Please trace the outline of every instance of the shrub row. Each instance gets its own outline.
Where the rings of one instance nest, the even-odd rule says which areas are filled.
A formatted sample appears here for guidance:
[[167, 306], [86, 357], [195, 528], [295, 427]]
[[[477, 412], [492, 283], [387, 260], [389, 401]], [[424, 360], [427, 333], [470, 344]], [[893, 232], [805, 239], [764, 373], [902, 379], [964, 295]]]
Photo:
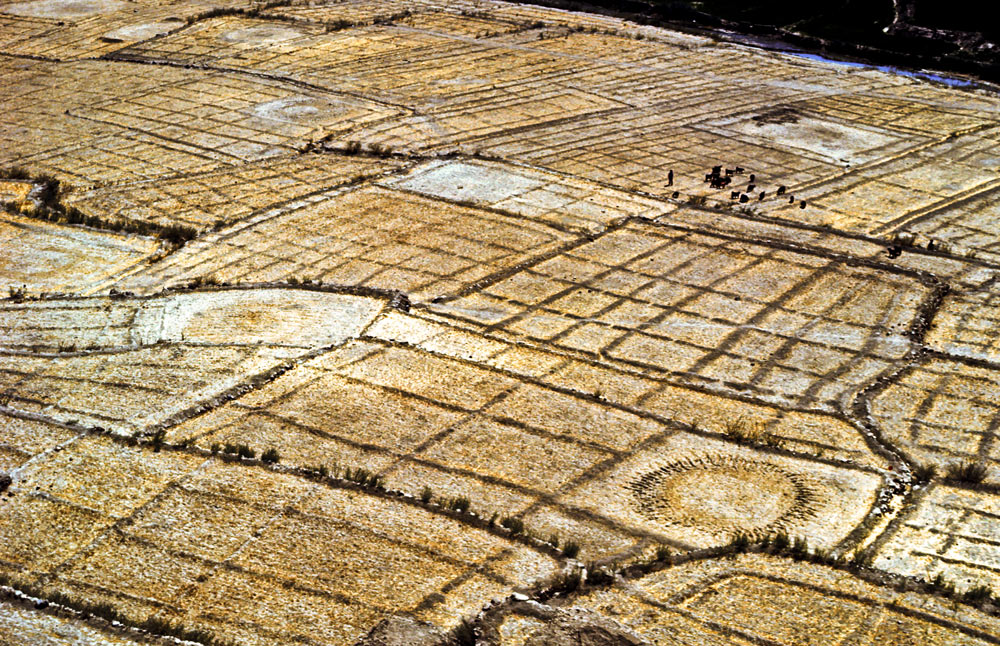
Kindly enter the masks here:
[[134, 621], [111, 604], [94, 602], [74, 597], [59, 591], [45, 592], [44, 589], [29, 582], [17, 580], [4, 572], [0, 572], [0, 584], [11, 588], [26, 596], [41, 599], [36, 605], [36, 609], [43, 609], [54, 604], [74, 612], [83, 620], [95, 617], [110, 623], [118, 623], [125, 627], [159, 636], [171, 637], [180, 640], [198, 643], [208, 646], [236, 646], [233, 642], [219, 638], [212, 633], [202, 629], [194, 629], [154, 616], [141, 621]]

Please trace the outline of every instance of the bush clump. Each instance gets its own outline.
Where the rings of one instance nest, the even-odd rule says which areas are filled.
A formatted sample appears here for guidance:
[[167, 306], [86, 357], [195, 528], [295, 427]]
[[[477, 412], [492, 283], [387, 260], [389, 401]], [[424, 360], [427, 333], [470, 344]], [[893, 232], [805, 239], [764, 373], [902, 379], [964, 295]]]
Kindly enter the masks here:
[[511, 516], [505, 516], [500, 521], [500, 525], [512, 533], [516, 535], [524, 533], [525, 526], [523, 520], [519, 518]]
[[948, 466], [947, 473], [947, 478], [952, 481], [965, 484], [976, 485], [981, 485], [984, 481], [988, 474], [988, 468], [984, 463], [976, 461], [966, 460], [959, 463], [954, 463]]

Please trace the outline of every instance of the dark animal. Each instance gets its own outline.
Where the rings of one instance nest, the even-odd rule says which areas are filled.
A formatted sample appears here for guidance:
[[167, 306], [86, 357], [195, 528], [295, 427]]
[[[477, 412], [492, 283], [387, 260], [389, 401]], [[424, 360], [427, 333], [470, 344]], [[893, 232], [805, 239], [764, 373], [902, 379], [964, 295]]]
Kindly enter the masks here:
[[776, 194], [780, 196], [780, 195], [784, 195], [786, 192], [786, 186], [782, 185], [778, 187]]
[[739, 198], [739, 202], [742, 203], [746, 203], [749, 201], [749, 197], [745, 194], [741, 194]]
[[900, 256], [902, 252], [902, 247], [897, 245], [892, 245], [887, 248], [887, 253], [889, 258], [894, 259]]

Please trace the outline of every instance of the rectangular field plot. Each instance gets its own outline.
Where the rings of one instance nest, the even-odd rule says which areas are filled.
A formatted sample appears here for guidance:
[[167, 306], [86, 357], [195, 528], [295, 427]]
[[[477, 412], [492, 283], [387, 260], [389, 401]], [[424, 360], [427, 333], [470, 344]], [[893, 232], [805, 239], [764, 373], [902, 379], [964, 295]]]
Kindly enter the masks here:
[[321, 345], [337, 345], [358, 334], [382, 310], [383, 300], [325, 292], [269, 289], [183, 293], [148, 299], [100, 299], [48, 300], [0, 307], [0, 347], [6, 346], [0, 377], [6, 406], [27, 413], [40, 413], [62, 421], [102, 427], [124, 434], [139, 432], [202, 404]]
[[874, 566], [889, 571], [931, 581], [940, 574], [961, 591], [983, 584], [995, 590], [1000, 589], [1000, 534], [997, 521], [1000, 516], [1000, 498], [994, 493], [972, 491], [938, 484], [915, 500], [909, 512], [904, 515], [877, 551]]
[[701, 382], [754, 390], [761, 396], [820, 406], [836, 401], [848, 384], [863, 384], [904, 354], [909, 344], [903, 335], [927, 289], [912, 279], [875, 270], [851, 267], [823, 256], [794, 253], [752, 243], [665, 227], [631, 224], [467, 296], [431, 307], [434, 311], [551, 346], [617, 361], [651, 374], [675, 374]]
[[0, 416], [0, 471], [7, 472], [22, 466], [36, 456], [60, 446], [72, 440], [78, 433], [57, 425], [46, 422], [15, 417], [5, 414]]
[[996, 335], [1000, 323], [1000, 294], [995, 290], [995, 282], [991, 280], [973, 289], [967, 290], [953, 290], [946, 298], [937, 312], [927, 335], [927, 343], [932, 347], [948, 354], [976, 360], [983, 360], [995, 363], [1000, 362], [1000, 336]]
[[628, 217], [656, 218], [673, 209], [671, 205], [549, 173], [493, 163], [459, 161], [455, 162], [431, 162], [421, 166], [405, 177], [384, 182], [388, 185], [451, 201], [471, 202], [563, 228], [570, 228], [593, 232], [601, 231], [608, 225]]
[[448, 626], [486, 602], [463, 593], [452, 595], [473, 574], [489, 584], [479, 586], [500, 595], [554, 571], [555, 560], [525, 545], [391, 497], [333, 488], [248, 465], [228, 464], [196, 455], [131, 447], [97, 436], [83, 439], [22, 471], [2, 503], [8, 522], [0, 528], [3, 561], [24, 566], [21, 577], [42, 577], [73, 597], [110, 603], [135, 622], [154, 615], [227, 638], [264, 644], [309, 643], [352, 644], [383, 617], [416, 609]]
[[860, 646], [908, 646], [915, 639], [929, 646], [983, 646], [994, 643], [995, 620], [985, 613], [950, 603], [931, 595], [901, 592], [863, 580], [838, 569], [759, 555], [746, 555], [728, 559], [696, 561], [576, 596], [572, 610], [551, 610], [548, 617], [523, 605], [504, 617], [499, 630], [501, 646], [523, 646], [555, 633], [546, 623], [556, 624], [575, 611], [591, 611], [614, 619], [618, 627], [638, 634], [653, 644], [689, 643], [716, 646], [742, 646], [750, 644], [833, 644], [845, 641]]
[[1000, 448], [996, 442], [1000, 421], [1000, 404], [997, 396], [1000, 391], [1000, 377], [992, 370], [943, 359], [929, 359], [909, 370], [871, 403], [872, 412], [885, 437], [921, 463], [936, 465], [940, 471], [964, 461], [980, 461], [992, 466], [987, 478], [992, 482], [997, 482]]
[[[7, 96], [6, 108], [0, 119], [0, 164], [24, 166], [36, 172], [47, 171], [85, 186], [97, 181], [114, 181], [144, 179], [209, 167], [232, 158], [212, 150], [199, 149], [181, 140], [158, 138], [145, 131], [131, 130], [78, 117], [73, 114], [74, 110], [114, 101], [127, 90], [136, 95], [152, 92], [186, 78], [191, 79], [191, 72], [169, 68], [152, 69], [145, 66], [127, 66], [129, 74], [127, 87], [122, 84], [123, 65], [108, 62], [86, 61], [56, 65], [39, 61], [11, 58], [0, 61], [0, 73], [15, 91]], [[205, 76], [204, 72], [196, 72], [195, 77]]]
[[316, 199], [310, 205], [273, 216], [265, 216], [206, 237], [187, 246], [167, 262], [127, 283], [132, 287], [180, 284], [198, 276], [226, 281], [263, 282], [294, 278], [316, 279], [328, 283], [407, 291], [411, 299], [421, 300], [447, 294], [540, 255], [555, 252], [573, 237], [556, 229], [487, 211], [374, 186], [346, 192], [333, 192]]
[[5, 249], [0, 264], [0, 290], [23, 288], [30, 293], [47, 292], [68, 292], [85, 293], [98, 289], [133, 269], [152, 256], [159, 247], [158, 243], [150, 238], [99, 232], [78, 227], [63, 226], [4, 213], [0, 215], [0, 244]]
[[368, 175], [376, 175], [400, 165], [394, 161], [354, 157], [339, 157], [332, 155], [297, 155], [238, 166], [228, 166], [180, 178], [131, 184], [126, 187], [109, 187], [73, 194], [68, 203], [86, 212], [127, 221], [149, 222], [165, 226], [179, 223], [203, 229], [231, 223], [261, 211], [285, 207], [311, 194], [332, 188]]
[[[511, 345], [483, 341], [489, 351], [485, 363], [505, 367], [494, 371], [469, 362], [469, 353], [475, 353], [474, 337], [450, 327], [391, 312], [369, 329], [369, 336], [434, 350], [429, 351], [371, 342], [356, 343], [303, 364], [258, 391], [172, 429], [167, 436], [172, 441], [192, 441], [199, 446], [247, 443], [257, 451], [279, 446], [283, 462], [315, 468], [362, 467], [384, 475], [389, 486], [418, 495], [426, 485], [441, 500], [465, 496], [480, 514], [525, 512], [531, 528], [580, 541], [589, 557], [606, 556], [609, 550], [624, 550], [648, 535], [682, 544], [712, 544], [725, 541], [726, 531], [662, 526], [658, 516], [648, 517], [632, 508], [628, 474], [608, 477], [615, 464], [634, 462], [639, 470], [679, 432], [668, 422], [712, 409], [713, 419], [704, 421], [710, 433], [726, 436], [727, 421], [764, 429], [804, 458], [781, 467], [775, 465], [746, 468], [780, 472], [814, 493], [824, 528], [801, 526], [811, 540], [828, 541], [827, 532], [843, 532], [843, 524], [828, 517], [834, 497], [827, 491], [832, 485], [853, 502], [855, 512], [864, 513], [877, 476], [867, 467], [855, 472], [812, 463], [814, 457], [848, 457], [859, 463], [881, 467], [857, 432], [842, 421], [821, 416], [779, 411], [689, 391], [690, 403], [679, 388], [647, 386], [642, 406], [626, 407], [616, 402], [629, 398], [625, 391], [595, 398], [576, 391], [568, 376], [584, 372], [566, 360], [552, 362], [549, 369], [536, 373], [508, 362]], [[722, 442], [717, 451], [735, 450], [746, 457], [755, 452]], [[628, 383], [629, 376], [605, 371], [607, 382]], [[537, 377], [551, 386], [526, 383], [518, 375]], [[544, 353], [538, 353], [534, 366], [546, 363]], [[692, 457], [679, 448], [678, 461]], [[595, 509], [587, 500], [604, 501]], [[611, 503], [625, 495], [625, 503]]]
[[[333, 134], [394, 114], [395, 110], [366, 100], [318, 91], [273, 81], [199, 70], [104, 61], [83, 61], [60, 65], [16, 61], [0, 63], [0, 69], [18, 91], [10, 97], [9, 109], [0, 117], [0, 140], [3, 144], [0, 162], [53, 172], [87, 188], [95, 182], [133, 181], [215, 169], [221, 164], [239, 164], [298, 152], [311, 139]], [[129, 81], [127, 93], [120, 80], [127, 69]]]

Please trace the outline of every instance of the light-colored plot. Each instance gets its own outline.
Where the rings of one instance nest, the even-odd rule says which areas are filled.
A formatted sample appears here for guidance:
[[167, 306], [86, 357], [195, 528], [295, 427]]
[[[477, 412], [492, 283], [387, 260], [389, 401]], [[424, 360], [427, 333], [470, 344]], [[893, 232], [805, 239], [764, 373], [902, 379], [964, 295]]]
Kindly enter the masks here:
[[269, 345], [303, 349], [337, 345], [358, 334], [381, 310], [383, 303], [377, 299], [329, 292], [274, 288], [251, 288], [181, 293], [150, 298], [112, 298], [102, 297], [50, 300], [8, 304], [0, 308], [0, 346], [38, 351], [112, 350], [184, 342], [201, 345]]
[[864, 129], [844, 123], [821, 119], [811, 115], [800, 113], [792, 107], [777, 107], [736, 119], [724, 119], [706, 124], [729, 134], [743, 135], [753, 141], [764, 142], [769, 145], [802, 150], [816, 155], [823, 161], [836, 164], [841, 163], [855, 164], [868, 162], [884, 154], [880, 149], [900, 141], [893, 133], [868, 128]]
[[903, 515], [877, 551], [874, 564], [881, 569], [930, 581], [940, 575], [961, 591], [984, 585], [995, 591], [1000, 589], [1000, 547], [997, 519], [1000, 518], [1000, 498], [994, 493], [973, 491], [935, 483], [928, 491], [923, 491], [909, 511]]
[[610, 224], [628, 217], [655, 218], [673, 209], [670, 205], [539, 171], [488, 163], [459, 161], [455, 162], [432, 162], [416, 169], [409, 175], [389, 183], [397, 187], [448, 200], [480, 204], [558, 226], [576, 228], [593, 232], [599, 231]]
[[291, 290], [270, 289], [207, 292], [120, 301], [101, 298], [9, 305], [3, 313], [5, 344], [16, 348], [5, 357], [2, 373], [4, 401], [14, 409], [128, 433], [138, 431], [186, 411], [318, 347], [339, 344], [360, 332], [382, 308], [384, 302], [371, 298], [316, 292], [294, 297]]
[[927, 343], [932, 347], [950, 355], [997, 363], [1000, 359], [1000, 338], [997, 334], [1000, 318], [998, 310], [1000, 295], [996, 290], [996, 278], [991, 278], [986, 283], [967, 291], [954, 290], [946, 296], [941, 308], [937, 312], [927, 335]]
[[156, 241], [146, 238], [106, 233], [80, 227], [67, 227], [5, 213], [0, 215], [0, 243], [4, 249], [0, 269], [0, 290], [24, 288], [28, 293], [51, 292], [82, 293], [92, 292], [133, 269], [154, 254], [159, 246]]
[[871, 403], [872, 412], [887, 440], [902, 449], [918, 462], [937, 466], [940, 472], [963, 461], [982, 462], [990, 468], [987, 475], [991, 482], [997, 481], [1000, 450], [996, 440], [1000, 422], [1000, 405], [998, 399], [1000, 380], [993, 370], [942, 359], [930, 359], [907, 371]]
[[550, 227], [483, 210], [378, 187], [369, 187], [344, 192], [333, 191], [313, 199], [308, 205], [261, 216], [188, 245], [169, 260], [124, 283], [123, 287], [152, 289], [167, 284], [181, 284], [193, 278], [210, 276], [225, 281], [259, 282], [286, 279], [316, 279], [326, 283], [406, 291], [414, 301], [446, 295], [538, 256], [554, 252], [573, 239], [571, 235]]
[[70, 644], [86, 644], [94, 646], [135, 646], [141, 642], [131, 639], [124, 635], [102, 630], [78, 620], [71, 619], [30, 609], [27, 604], [8, 601], [0, 602], [0, 640], [9, 646], [66, 646]]

